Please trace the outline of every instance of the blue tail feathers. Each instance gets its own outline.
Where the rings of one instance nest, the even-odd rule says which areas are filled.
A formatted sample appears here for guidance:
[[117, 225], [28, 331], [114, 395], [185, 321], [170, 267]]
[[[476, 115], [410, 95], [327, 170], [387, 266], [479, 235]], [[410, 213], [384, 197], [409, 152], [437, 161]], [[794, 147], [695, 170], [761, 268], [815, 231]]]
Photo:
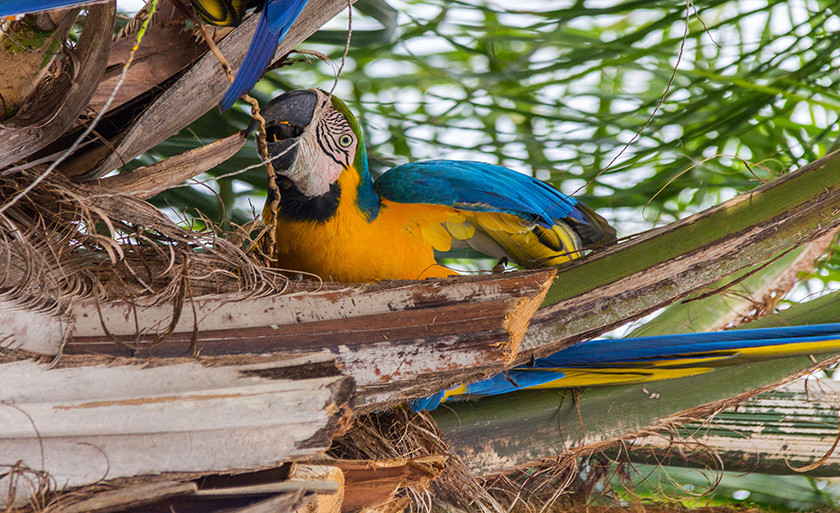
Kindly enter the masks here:
[[5, 0], [0, 3], [0, 16], [8, 16], [20, 14], [38, 12], [53, 9], [85, 4], [91, 2], [91, 0], [38, 0], [33, 2], [32, 0]]
[[240, 96], [249, 92], [260, 78], [269, 64], [276, 48], [300, 14], [307, 0], [267, 0], [254, 35], [243, 62], [237, 73], [233, 82], [228, 89], [219, 104], [222, 111], [228, 110]]

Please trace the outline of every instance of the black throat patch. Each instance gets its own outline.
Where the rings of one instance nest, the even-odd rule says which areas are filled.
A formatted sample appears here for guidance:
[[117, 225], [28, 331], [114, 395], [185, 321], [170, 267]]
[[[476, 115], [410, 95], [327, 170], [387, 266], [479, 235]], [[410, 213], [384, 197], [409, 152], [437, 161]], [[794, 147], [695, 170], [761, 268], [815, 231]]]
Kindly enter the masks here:
[[[280, 191], [279, 217], [293, 221], [311, 221], [323, 223], [332, 218], [338, 209], [340, 194], [340, 185], [336, 182], [330, 183], [330, 192], [319, 196], [308, 197], [299, 190], [290, 179], [282, 175], [277, 175], [276, 182]], [[274, 200], [274, 194], [269, 186], [268, 197], [268, 203]]]

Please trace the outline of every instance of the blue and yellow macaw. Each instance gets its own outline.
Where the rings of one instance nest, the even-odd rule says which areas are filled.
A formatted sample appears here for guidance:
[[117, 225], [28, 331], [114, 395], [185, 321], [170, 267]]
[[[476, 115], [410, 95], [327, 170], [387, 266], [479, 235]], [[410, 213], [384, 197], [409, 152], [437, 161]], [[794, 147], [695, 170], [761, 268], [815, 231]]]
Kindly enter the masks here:
[[[232, 83], [219, 104], [222, 111], [229, 109], [238, 98], [252, 89], [267, 67], [275, 50], [301, 12], [307, 0], [190, 0], [198, 14], [208, 24], [220, 26], [235, 26], [241, 22], [248, 8], [262, 6], [262, 12], [257, 28], [243, 62]], [[46, 10], [92, 3], [91, 0], [1, 0], [0, 5], [0, 17], [37, 12]], [[177, 0], [172, 3], [180, 4]]]
[[[456, 273], [435, 263], [434, 250], [446, 251], [454, 244], [465, 243], [493, 257], [507, 257], [526, 267], [555, 265], [579, 256], [584, 249], [614, 240], [615, 232], [603, 219], [582, 204], [535, 179], [501, 167], [475, 162], [437, 160], [403, 165], [390, 169], [373, 182], [368, 170], [366, 151], [359, 124], [342, 101], [319, 90], [285, 92], [262, 110], [267, 123], [268, 148], [280, 194], [275, 215], [269, 200], [264, 211], [264, 221], [275, 224], [275, 264], [286, 269], [309, 272], [329, 281], [355, 282], [449, 276]], [[780, 357], [840, 351], [840, 324], [740, 330], [720, 332], [588, 341], [482, 381], [452, 388], [412, 402], [414, 410], [433, 409], [446, 400], [494, 395], [526, 389], [557, 388], [638, 383], [701, 374], [720, 366]]]
[[429, 397], [412, 401], [411, 406], [416, 411], [435, 409], [443, 402], [455, 399], [472, 399], [529, 389], [563, 388], [631, 384], [703, 374], [717, 367], [741, 364], [760, 360], [840, 351], [840, 323], [829, 324], [738, 330], [618, 339], [601, 339], [582, 342], [529, 364], [517, 367], [488, 379], [442, 391]]
[[320, 90], [291, 91], [276, 98], [262, 111], [267, 123], [268, 146], [280, 191], [279, 208], [275, 220], [268, 201], [263, 219], [276, 224], [275, 264], [281, 268], [312, 273], [324, 279], [345, 282], [369, 282], [387, 279], [420, 279], [458, 274], [436, 263], [434, 251], [446, 251], [456, 244], [465, 244], [496, 258], [506, 257], [527, 268], [556, 265], [580, 256], [584, 249], [615, 240], [615, 232], [606, 221], [580, 202], [535, 179], [503, 167], [478, 162], [437, 160], [405, 164], [388, 170], [374, 182], [369, 172], [366, 151], [359, 124], [343, 101]]

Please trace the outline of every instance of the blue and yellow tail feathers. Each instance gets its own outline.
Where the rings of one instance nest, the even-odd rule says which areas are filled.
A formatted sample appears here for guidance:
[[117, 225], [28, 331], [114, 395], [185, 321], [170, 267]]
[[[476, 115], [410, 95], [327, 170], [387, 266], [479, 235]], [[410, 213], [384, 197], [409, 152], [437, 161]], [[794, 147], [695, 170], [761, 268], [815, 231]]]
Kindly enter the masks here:
[[560, 351], [548, 357], [536, 360], [532, 365], [520, 366], [486, 380], [452, 388], [429, 397], [412, 401], [412, 407], [417, 410], [433, 409], [441, 403], [454, 397], [473, 398], [501, 394], [527, 389], [537, 389], [630, 384], [702, 374], [721, 366], [799, 355], [806, 355], [840, 351], [840, 323], [818, 325], [740, 330], [618, 339], [605, 339], [583, 342]]

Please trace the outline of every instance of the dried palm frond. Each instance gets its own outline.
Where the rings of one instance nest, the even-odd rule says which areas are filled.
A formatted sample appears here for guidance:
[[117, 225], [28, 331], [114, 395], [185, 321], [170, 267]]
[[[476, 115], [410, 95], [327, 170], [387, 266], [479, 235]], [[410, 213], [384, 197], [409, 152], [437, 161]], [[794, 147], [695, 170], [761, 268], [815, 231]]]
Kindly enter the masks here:
[[0, 297], [25, 308], [56, 312], [69, 300], [78, 298], [115, 299], [141, 299], [146, 304], [165, 302], [181, 297], [217, 293], [231, 294], [233, 298], [280, 292], [286, 288], [288, 280], [280, 272], [254, 264], [244, 250], [212, 230], [193, 231], [178, 225], [148, 203], [118, 193], [73, 183], [57, 174], [51, 175], [25, 194], [20, 193], [37, 177], [37, 170], [19, 170], [0, 175], [0, 286]]

